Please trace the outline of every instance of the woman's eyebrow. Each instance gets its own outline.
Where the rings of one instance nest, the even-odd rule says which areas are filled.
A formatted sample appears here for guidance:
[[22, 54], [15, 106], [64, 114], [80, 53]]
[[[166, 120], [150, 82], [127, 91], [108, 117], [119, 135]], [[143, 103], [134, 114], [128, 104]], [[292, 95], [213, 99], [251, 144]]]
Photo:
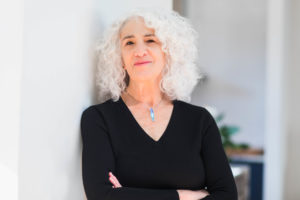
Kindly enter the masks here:
[[[124, 37], [123, 37], [122, 41], [126, 39], [133, 38], [134, 38], [134, 35], [128, 35]], [[150, 33], [149, 34], [145, 34], [144, 37], [152, 37], [156, 35]]]
[[122, 41], [126, 39], [133, 38], [135, 36], [131, 35], [126, 35], [128, 36], [123, 37]]
[[151, 34], [146, 34], [143, 36], [147, 37], [151, 37], [156, 35], [149, 33]]

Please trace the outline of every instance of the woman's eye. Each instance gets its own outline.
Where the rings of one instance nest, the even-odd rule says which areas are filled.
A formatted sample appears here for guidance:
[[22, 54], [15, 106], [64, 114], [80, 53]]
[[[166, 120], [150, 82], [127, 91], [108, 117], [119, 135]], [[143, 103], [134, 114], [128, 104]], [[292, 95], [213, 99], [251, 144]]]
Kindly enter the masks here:
[[134, 43], [132, 41], [128, 41], [128, 43], [127, 41], [125, 45], [132, 45]]
[[149, 43], [155, 42], [155, 41], [151, 39], [146, 41]]

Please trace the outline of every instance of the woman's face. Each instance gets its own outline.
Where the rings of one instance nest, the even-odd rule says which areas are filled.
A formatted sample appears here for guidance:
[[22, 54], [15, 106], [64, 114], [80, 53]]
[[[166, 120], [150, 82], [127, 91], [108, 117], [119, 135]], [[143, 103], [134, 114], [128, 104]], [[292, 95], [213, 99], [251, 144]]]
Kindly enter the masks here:
[[161, 72], [165, 65], [165, 55], [161, 48], [161, 43], [155, 35], [154, 30], [147, 27], [146, 26], [141, 18], [135, 18], [128, 21], [123, 27], [120, 34], [121, 52], [123, 64], [124, 68], [126, 69], [131, 80], [143, 81], [156, 80], [161, 78]]

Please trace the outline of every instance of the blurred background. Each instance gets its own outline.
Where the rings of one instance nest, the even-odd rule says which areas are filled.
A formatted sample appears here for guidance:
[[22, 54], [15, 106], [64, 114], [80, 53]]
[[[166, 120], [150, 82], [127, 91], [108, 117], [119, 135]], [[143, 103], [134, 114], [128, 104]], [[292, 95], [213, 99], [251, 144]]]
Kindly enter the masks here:
[[199, 34], [198, 43], [199, 52], [197, 64], [205, 76], [193, 91], [191, 103], [206, 107], [213, 115], [218, 123], [224, 146], [232, 167], [239, 192], [239, 199], [263, 200], [299, 200], [300, 160], [298, 155], [300, 151], [300, 126], [298, 122], [300, 95], [300, 37], [300, 0], [294, 0], [163, 0], [118, 0], [105, 1], [101, 0], [2, 0], [0, 4], [0, 147], [0, 199], [17, 200], [41, 199], [46, 200], [73, 200], [85, 198], [81, 177], [81, 142], [79, 124], [82, 111], [91, 104], [97, 104], [95, 82], [95, 43], [106, 27], [121, 14], [135, 7], [161, 7], [174, 10], [189, 19]]

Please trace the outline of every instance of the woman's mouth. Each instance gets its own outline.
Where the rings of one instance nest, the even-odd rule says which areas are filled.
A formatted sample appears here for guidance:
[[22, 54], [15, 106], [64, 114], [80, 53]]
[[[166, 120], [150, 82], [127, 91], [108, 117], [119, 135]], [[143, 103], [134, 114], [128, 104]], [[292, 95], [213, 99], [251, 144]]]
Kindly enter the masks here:
[[150, 61], [137, 61], [139, 62], [135, 62], [134, 65], [137, 66], [144, 65], [152, 62]]

